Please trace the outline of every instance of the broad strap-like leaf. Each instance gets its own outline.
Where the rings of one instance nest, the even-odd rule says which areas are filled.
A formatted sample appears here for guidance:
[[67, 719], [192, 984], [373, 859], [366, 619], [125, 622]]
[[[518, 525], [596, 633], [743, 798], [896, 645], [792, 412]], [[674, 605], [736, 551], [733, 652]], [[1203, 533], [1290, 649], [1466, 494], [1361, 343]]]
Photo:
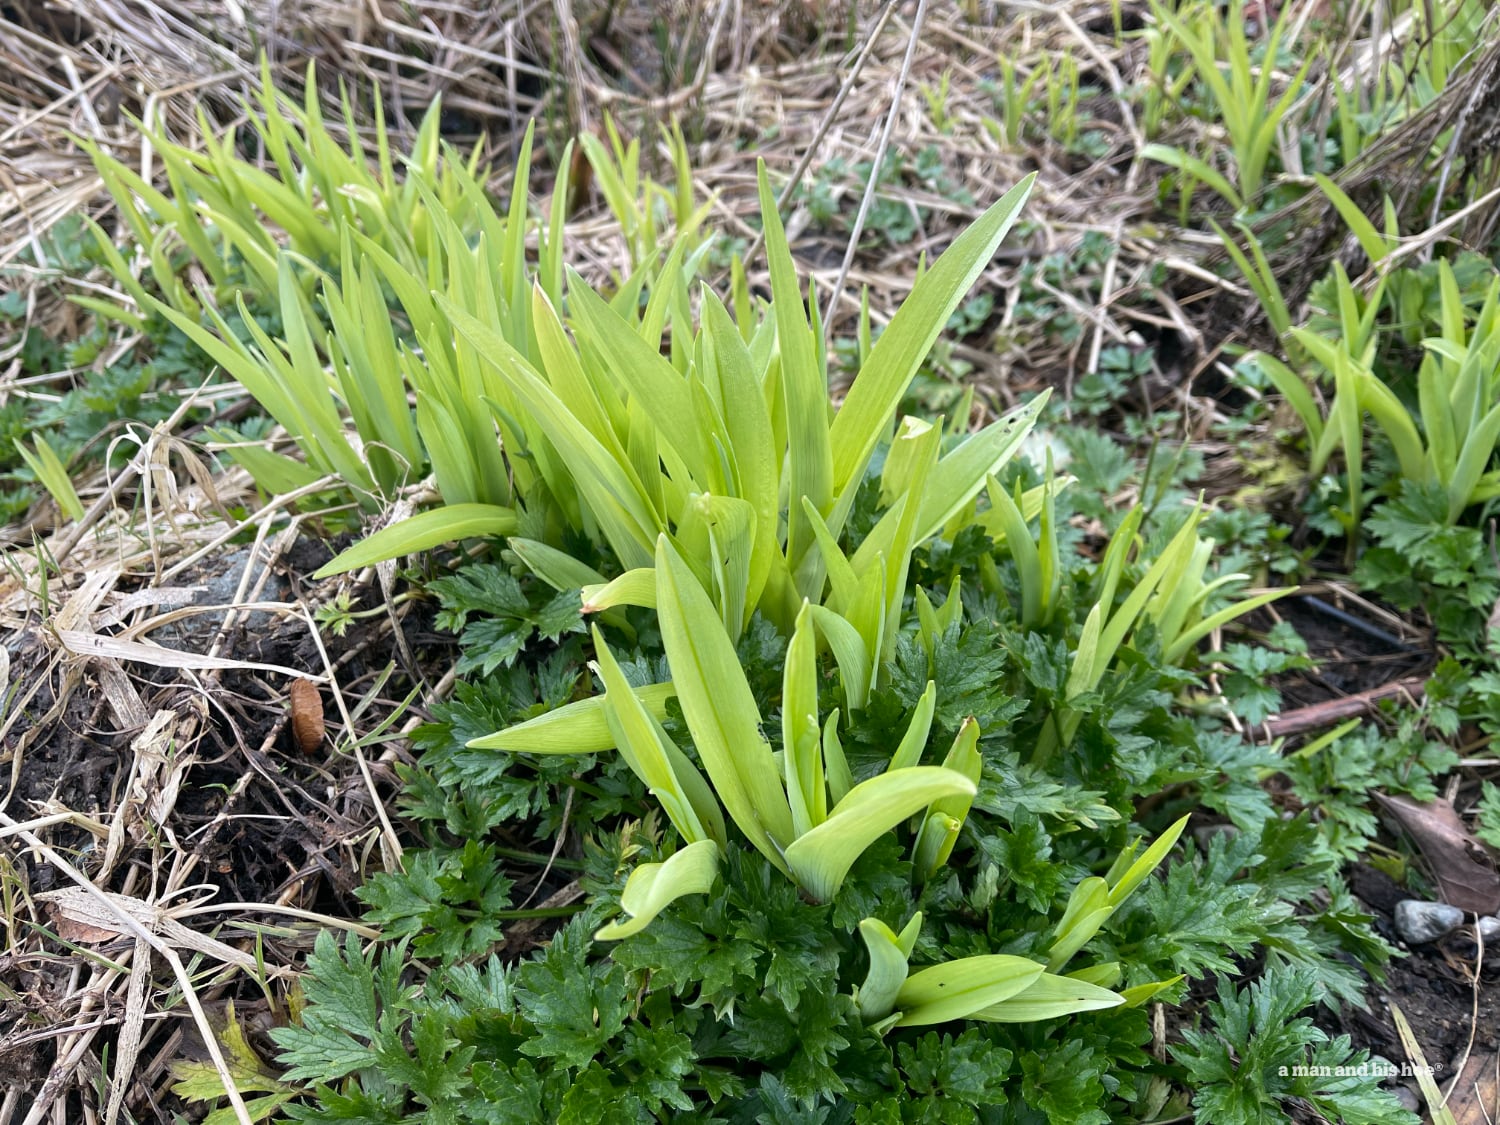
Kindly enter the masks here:
[[446, 505], [487, 503], [490, 499], [482, 495], [482, 487], [474, 462], [469, 456], [469, 447], [458, 421], [442, 401], [421, 390], [416, 390], [416, 427], [421, 437], [440, 493]]
[[660, 353], [647, 342], [576, 274], [569, 274], [568, 293], [576, 333], [589, 338], [614, 375], [653, 422], [659, 435], [685, 464], [702, 487], [706, 452], [703, 446], [704, 437], [696, 427], [687, 382]]
[[[916, 499], [918, 514], [912, 525], [912, 544], [919, 545], [937, 533], [981, 491], [988, 476], [999, 472], [1015, 454], [1032, 428], [1047, 397], [1046, 393], [966, 439], [933, 467]], [[903, 517], [893, 505], [862, 542], [851, 562], [856, 573], [863, 574], [875, 554], [891, 554]], [[840, 530], [830, 523], [831, 531]]]
[[533, 574], [555, 590], [562, 591], [577, 589], [593, 584], [602, 584], [607, 580], [597, 570], [566, 552], [537, 540], [518, 536], [510, 536], [506, 545]]
[[937, 691], [935, 682], [929, 680], [923, 693], [917, 703], [907, 729], [887, 765], [888, 771], [910, 768], [918, 764], [928, 741], [935, 710]]
[[[1197, 528], [1202, 518], [1201, 502], [1118, 608], [1108, 619], [1100, 631], [1088, 680], [1083, 690], [1091, 690], [1097, 687], [1114, 656], [1139, 617], [1147, 602], [1169, 573], [1181, 567], [1194, 549]], [[1072, 685], [1070, 676], [1070, 699]]]
[[731, 640], [737, 641], [752, 607], [746, 603], [756, 522], [754, 510], [748, 502], [736, 497], [694, 493], [688, 497], [682, 509], [674, 541], [696, 573], [702, 574]]
[[[1059, 921], [1056, 931], [1056, 938], [1050, 955], [1049, 970], [1056, 971], [1082, 944], [1082, 940], [1064, 955], [1057, 953], [1063, 943], [1079, 930], [1088, 928], [1084, 920], [1097, 912], [1110, 910], [1108, 881], [1098, 876], [1089, 876], [1080, 881], [1073, 890], [1063, 916]], [[1089, 930], [1089, 937], [1096, 929], [1096, 925], [1093, 930]]]
[[593, 583], [580, 588], [584, 613], [598, 612], [622, 606], [632, 606], [655, 609], [657, 602], [657, 585], [654, 566], [630, 569], [609, 582]]
[[1050, 388], [1027, 403], [966, 438], [939, 461], [932, 471], [923, 493], [919, 519], [916, 528], [916, 542], [920, 543], [934, 535], [982, 489], [988, 476], [999, 472], [1015, 455], [1034, 427], [1050, 396]]
[[1120, 994], [1124, 1007], [1138, 1007], [1147, 1002], [1163, 991], [1176, 985], [1185, 979], [1181, 974], [1167, 979], [1143, 984], [1120, 990]]
[[663, 862], [643, 864], [632, 871], [621, 897], [621, 907], [630, 916], [627, 921], [611, 923], [595, 931], [595, 940], [608, 941], [621, 940], [640, 932], [670, 903], [688, 894], [705, 893], [711, 890], [717, 878], [720, 853], [718, 846], [711, 840], [703, 840], [684, 846]]
[[[203, 350], [232, 377], [241, 383], [257, 402], [290, 433], [320, 472], [336, 471], [350, 484], [361, 482], [364, 472], [345, 438], [326, 387], [317, 388], [318, 400], [309, 395], [304, 399], [290, 376], [290, 365], [274, 345], [270, 356], [259, 357], [237, 339], [218, 311], [210, 307], [205, 310], [218, 332], [211, 332], [189, 316], [148, 295], [149, 308], [163, 316]], [[338, 448], [325, 448], [323, 437], [330, 432], [336, 434]]]
[[987, 482], [987, 493], [991, 504], [991, 508], [1004, 532], [1004, 541], [1015, 565], [1020, 579], [1022, 598], [1021, 621], [1029, 627], [1035, 627], [1040, 620], [1043, 590], [1043, 582], [1040, 553], [1020, 509], [1019, 497], [1012, 499], [991, 475]]
[[[972, 797], [958, 795], [941, 799], [929, 805], [913, 849], [919, 878], [930, 878], [942, 864], [946, 863], [956, 843], [958, 834], [971, 809]], [[964, 720], [941, 765], [966, 777], [977, 786], [981, 778], [983, 762], [979, 748], [980, 726], [972, 715]]]
[[1185, 815], [1168, 828], [1140, 857], [1129, 864], [1122, 874], [1112, 880], [1109, 892], [1109, 904], [1117, 908], [1151, 873], [1165, 857], [1186, 827], [1189, 817]]
[[793, 835], [791, 812], [769, 744], [760, 731], [760, 715], [737, 655], [709, 596], [665, 534], [657, 541], [656, 560], [658, 615], [663, 643], [680, 703], [699, 755], [724, 809], [750, 841], [779, 868], [786, 870], [783, 851]]
[[1305, 380], [1277, 358], [1263, 353], [1255, 353], [1254, 362], [1269, 377], [1276, 388], [1292, 407], [1306, 430], [1309, 441], [1315, 445], [1321, 441], [1324, 428], [1323, 416]]
[[[722, 849], [727, 843], [724, 824], [705, 781], [669, 739], [660, 722], [635, 695], [597, 626], [592, 630], [597, 658], [595, 667], [605, 688], [604, 709], [609, 729], [623, 758], [659, 801], [673, 825], [688, 844], [711, 838]], [[707, 795], [709, 807], [701, 811], [691, 795]]]
[[348, 360], [348, 376], [353, 385], [344, 387], [344, 396], [366, 442], [367, 456], [371, 441], [392, 448], [409, 470], [421, 466], [423, 455], [407, 400], [407, 389], [401, 370], [395, 333], [375, 265], [355, 259], [352, 240], [346, 230], [343, 242], [343, 291], [330, 277], [323, 280], [322, 291], [339, 347], [329, 349], [337, 367], [342, 361], [339, 352]]
[[910, 974], [897, 995], [896, 1006], [902, 1015], [896, 1026], [922, 1026], [971, 1017], [977, 1012], [1016, 996], [1042, 977], [1044, 969], [1041, 964], [1022, 957], [1000, 954], [991, 954], [964, 958], [929, 967]]
[[831, 901], [852, 865], [873, 841], [936, 800], [955, 795], [973, 796], [977, 786], [961, 773], [935, 766], [919, 766], [880, 774], [855, 786], [838, 804], [825, 822], [796, 839], [786, 850], [786, 863], [801, 887], [819, 901]]
[[631, 467], [590, 432], [549, 386], [528, 367], [521, 355], [489, 326], [440, 294], [437, 303], [453, 325], [506, 379], [517, 398], [568, 464], [570, 473], [621, 561], [626, 567], [650, 565], [651, 544], [660, 527], [658, 516], [652, 509]]
[[857, 629], [838, 613], [824, 606], [811, 605], [812, 618], [834, 656], [840, 674], [839, 678], [849, 710], [862, 710], [867, 702], [874, 669], [873, 658]]
[[1064, 693], [1064, 701], [1073, 700], [1093, 689], [1097, 682], [1093, 674], [1107, 604], [1101, 600], [1091, 607], [1086, 617], [1075, 651]]
[[824, 562], [824, 568], [831, 587], [831, 596], [827, 602], [830, 607], [847, 614], [858, 595], [859, 585], [856, 572], [838, 544], [837, 539], [808, 499], [804, 498], [802, 502], [805, 514]]
[[81, 520], [86, 513], [65, 466], [40, 432], [34, 438], [36, 448], [34, 454], [19, 438], [13, 439], [14, 447], [28, 467], [47, 490], [65, 516], [71, 520]]
[[1125, 997], [1106, 988], [1075, 978], [1044, 973], [1029, 986], [1011, 998], [973, 1012], [970, 1018], [991, 1022], [1029, 1022], [1120, 1006], [1125, 1003]]
[[[311, 485], [325, 478], [325, 474], [303, 462], [273, 451], [260, 445], [242, 441], [237, 435], [226, 435], [229, 442], [219, 447], [250, 474], [258, 486], [273, 494], [291, 492]], [[334, 478], [330, 476], [327, 480], [330, 488], [334, 486]]]
[[1488, 464], [1492, 458], [1497, 441], [1500, 437], [1500, 404], [1487, 413], [1477, 426], [1469, 433], [1446, 485], [1449, 501], [1447, 515], [1449, 524], [1456, 524], [1466, 508], [1473, 502], [1473, 493]]
[[1300, 587], [1286, 587], [1281, 589], [1266, 591], [1244, 599], [1220, 610], [1183, 631], [1166, 650], [1166, 658], [1170, 666], [1178, 666], [1188, 651], [1201, 640], [1226, 624], [1260, 607], [1278, 599], [1297, 593]]
[[[929, 479], [935, 471], [942, 435], [939, 427], [920, 422], [905, 427], [896, 444], [907, 443], [915, 446], [909, 490], [898, 507], [899, 513], [889, 549], [884, 554], [885, 577], [884, 642], [878, 658], [886, 663], [894, 658], [896, 641], [899, 633], [912, 554], [919, 542], [919, 513], [926, 503]], [[856, 560], [854, 569], [859, 572], [860, 563]]]
[[922, 915], [920, 911], [914, 914], [899, 935], [877, 918], [865, 918], [859, 924], [859, 931], [867, 949], [870, 963], [864, 983], [856, 988], [855, 997], [862, 1017], [869, 1023], [883, 1019], [894, 1009], [897, 996], [908, 975], [908, 961], [921, 927]]
[[880, 440], [886, 436], [899, 404], [918, 368], [959, 303], [989, 263], [1025, 203], [1035, 179], [1035, 173], [1009, 191], [956, 239], [917, 283], [875, 343], [829, 430], [834, 490], [840, 494], [857, 484]]
[[1153, 160], [1170, 166], [1187, 176], [1207, 184], [1238, 211], [1244, 207], [1244, 201], [1240, 193], [1223, 174], [1199, 157], [1194, 156], [1179, 148], [1157, 143], [1151, 143], [1142, 147], [1139, 156], [1145, 160]]
[[591, 434], [620, 459], [623, 454], [623, 449], [612, 427], [612, 420], [596, 390], [596, 383], [587, 376], [575, 348], [569, 342], [557, 313], [542, 287], [538, 284], [532, 292], [532, 319], [538, 347], [538, 359], [549, 384]]
[[1360, 208], [1333, 180], [1321, 173], [1314, 173], [1313, 177], [1318, 186], [1330, 200], [1365, 252], [1372, 266], [1383, 260], [1399, 244], [1399, 238], [1392, 234], [1381, 234]]
[[815, 638], [810, 606], [805, 602], [797, 618], [783, 668], [782, 721], [783, 762], [794, 833], [800, 837], [827, 817], [827, 793], [823, 778], [821, 732], [818, 716], [818, 675]]
[[[1402, 474], [1407, 480], [1422, 481], [1426, 476], [1426, 455], [1422, 442], [1407, 406], [1373, 373], [1361, 371], [1358, 377], [1359, 401], [1385, 433], [1397, 455]], [[1484, 447], [1484, 461], [1493, 453], [1493, 432], [1490, 445]]]
[[[582, 754], [613, 750], [617, 746], [606, 716], [603, 696], [594, 696], [570, 703], [498, 732], [471, 740], [467, 745], [470, 749], [490, 749], [539, 754]], [[670, 682], [634, 687], [632, 692], [652, 716], [659, 720], [665, 718], [667, 701], [676, 694], [674, 685]]]
[[314, 578], [323, 578], [466, 539], [505, 536], [513, 532], [517, 525], [516, 513], [509, 508], [480, 504], [455, 504], [418, 513], [379, 531], [342, 552], [314, 573]]
[[913, 862], [917, 880], [922, 881], [929, 880], [946, 861], [955, 845], [963, 826], [963, 820], [941, 811], [936, 811], [929, 805], [929, 810], [922, 817], [917, 836], [912, 848]]
[[775, 557], [780, 553], [778, 542], [780, 460], [773, 445], [772, 425], [761, 384], [755, 373], [752, 357], [721, 302], [705, 286], [702, 297], [703, 335], [711, 343], [714, 371], [701, 373], [723, 418], [728, 433], [739, 496], [751, 504], [756, 517], [747, 600], [752, 607], [759, 601]]
[[[512, 535], [507, 541], [507, 546], [533, 574], [555, 590], [562, 592], [578, 589], [586, 604], [588, 588], [597, 588], [606, 584], [604, 576], [587, 564], [567, 553], [537, 540]], [[613, 627], [621, 630], [633, 639], [636, 634], [622, 608], [589, 607], [585, 605], [584, 612], [594, 611], [600, 613], [601, 619]], [[650, 583], [654, 597], [654, 578]]]
[[[812, 545], [812, 534], [803, 506], [804, 497], [821, 516], [829, 513], [835, 490], [835, 473], [829, 417], [829, 399], [826, 378], [818, 359], [818, 347], [804, 311], [801, 288], [762, 160], [757, 167], [766, 256], [769, 267], [774, 312], [781, 363], [781, 386], [787, 426], [787, 460], [789, 483], [788, 524], [786, 556], [794, 574], [800, 571], [803, 556]], [[817, 591], [801, 588], [805, 596], [816, 597]]]
[[838, 731], [839, 709], [834, 709], [824, 723], [822, 741], [825, 774], [831, 799], [836, 807], [854, 787], [853, 777], [846, 758]]

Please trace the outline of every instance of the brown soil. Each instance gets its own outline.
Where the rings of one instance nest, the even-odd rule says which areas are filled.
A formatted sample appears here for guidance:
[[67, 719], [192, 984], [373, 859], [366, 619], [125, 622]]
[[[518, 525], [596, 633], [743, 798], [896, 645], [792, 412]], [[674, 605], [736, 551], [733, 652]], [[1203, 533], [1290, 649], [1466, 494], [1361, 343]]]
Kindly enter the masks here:
[[[132, 683], [149, 713], [166, 710], [205, 717], [196, 738], [180, 749], [191, 754], [167, 816], [154, 823], [122, 795], [131, 786], [137, 729], [121, 728], [90, 668], [78, 683], [58, 674], [52, 641], [33, 628], [10, 644], [12, 679], [21, 694], [42, 680], [6, 745], [23, 746], [39, 720], [48, 724], [16, 763], [16, 786], [5, 807], [20, 821], [47, 811], [68, 810], [99, 824], [125, 818], [124, 848], [104, 872], [105, 840], [81, 824], [53, 824], [38, 834], [104, 890], [156, 902], [162, 883], [193, 887], [192, 899], [252, 905], [192, 919], [193, 927], [253, 953], [257, 948], [238, 919], [271, 924], [258, 949], [268, 967], [301, 964], [318, 927], [257, 910], [253, 904], [280, 904], [338, 919], [358, 918], [363, 909], [352, 893], [380, 863], [378, 801], [392, 808], [399, 785], [392, 766], [407, 751], [403, 737], [364, 750], [375, 795], [348, 744], [327, 687], [320, 691], [330, 734], [313, 754], [298, 749], [288, 727], [287, 678], [254, 669], [201, 673], [131, 665]], [[113, 958], [129, 953], [134, 940], [62, 935], [48, 927], [23, 957], [0, 953], [0, 1048], [10, 1087], [36, 1097], [85, 1001], [71, 949]], [[220, 656], [316, 672], [323, 662], [304, 619], [262, 612], [225, 634]], [[395, 658], [390, 619], [384, 616], [355, 621], [342, 638], [324, 630], [323, 640], [346, 702], [362, 699]], [[0, 853], [8, 885], [31, 897], [73, 886], [67, 875], [34, 848]], [[226, 986], [204, 987], [200, 997], [212, 1017], [230, 1000], [251, 1029], [271, 1024], [260, 988], [243, 972]], [[413, 602], [401, 625], [424, 667], [438, 671], [451, 661], [452, 638], [432, 632], [430, 607]], [[187, 1108], [169, 1093], [168, 1063], [183, 1052], [161, 1051], [148, 1026], [137, 1088], [151, 1091], [162, 1112]], [[283, 587], [300, 592], [306, 576], [330, 557], [329, 545], [305, 536], [277, 566]], [[363, 711], [358, 727], [366, 732], [395, 709], [412, 685], [399, 666]], [[188, 622], [173, 648], [205, 652], [217, 630]], [[183, 578], [184, 584], [212, 583], [221, 576], [211, 562]], [[151, 978], [163, 988], [171, 986], [170, 968], [156, 960]], [[182, 1032], [204, 1058], [193, 1024], [180, 1010]], [[131, 1098], [132, 1111], [157, 1120], [150, 1108]], [[48, 926], [46, 910], [31, 914], [35, 924]], [[114, 1022], [101, 1035], [113, 1043]]]
[[[1356, 896], [1375, 917], [1378, 933], [1409, 954], [1391, 964], [1384, 984], [1371, 990], [1368, 1009], [1325, 1013], [1322, 1025], [1396, 1064], [1409, 1060], [1390, 1011], [1394, 1003], [1406, 1018], [1442, 1089], [1471, 1064], [1494, 1058], [1500, 1050], [1500, 949], [1480, 950], [1470, 925], [1435, 943], [1409, 947], [1399, 940], [1391, 917], [1397, 902], [1414, 896], [1381, 871], [1360, 862], [1345, 873]], [[1460, 1082], [1453, 1095], [1456, 1104], [1476, 1104], [1473, 1084]], [[1413, 1079], [1399, 1080], [1415, 1090]]]

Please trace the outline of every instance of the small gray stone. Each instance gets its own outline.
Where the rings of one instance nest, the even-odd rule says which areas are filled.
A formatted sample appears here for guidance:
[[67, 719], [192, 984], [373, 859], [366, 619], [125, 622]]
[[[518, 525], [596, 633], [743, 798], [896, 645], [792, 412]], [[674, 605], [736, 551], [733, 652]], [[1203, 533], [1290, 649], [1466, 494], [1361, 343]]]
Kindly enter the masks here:
[[1482, 940], [1488, 951], [1493, 951], [1494, 947], [1500, 946], [1500, 916], [1484, 916], [1479, 918], [1476, 927], [1479, 936]]
[[[252, 560], [252, 551], [248, 548], [205, 561], [197, 573], [186, 581], [197, 590], [190, 604], [200, 606], [219, 606], [233, 604], [247, 568], [254, 568], [248, 586], [253, 589], [262, 564]], [[192, 651], [202, 651], [210, 644], [225, 621], [225, 611], [217, 610], [189, 616], [156, 630], [152, 639], [167, 645]], [[241, 609], [237, 618], [238, 626], [251, 634], [269, 630], [277, 619], [269, 612]], [[272, 571], [256, 601], [284, 601], [290, 595], [286, 580]]]
[[1404, 1108], [1411, 1112], [1416, 1113], [1420, 1112], [1422, 1103], [1417, 1093], [1406, 1086], [1399, 1086], [1393, 1091], [1396, 1098]]
[[1442, 903], [1434, 903], [1408, 899], [1397, 903], [1394, 913], [1395, 928], [1403, 940], [1416, 945], [1435, 941], [1456, 929], [1463, 921], [1463, 911], [1456, 907]]

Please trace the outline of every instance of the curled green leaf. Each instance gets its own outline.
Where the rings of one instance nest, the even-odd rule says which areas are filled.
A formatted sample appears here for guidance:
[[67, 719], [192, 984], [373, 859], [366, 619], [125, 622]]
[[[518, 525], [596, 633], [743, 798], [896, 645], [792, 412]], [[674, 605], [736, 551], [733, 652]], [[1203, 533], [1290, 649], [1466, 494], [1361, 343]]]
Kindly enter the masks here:
[[640, 932], [670, 903], [685, 895], [710, 891], [717, 877], [719, 858], [718, 845], [706, 839], [685, 846], [663, 862], [643, 864], [631, 873], [621, 897], [621, 907], [630, 917], [627, 921], [608, 924], [594, 933], [596, 940], [611, 941], [623, 939]]

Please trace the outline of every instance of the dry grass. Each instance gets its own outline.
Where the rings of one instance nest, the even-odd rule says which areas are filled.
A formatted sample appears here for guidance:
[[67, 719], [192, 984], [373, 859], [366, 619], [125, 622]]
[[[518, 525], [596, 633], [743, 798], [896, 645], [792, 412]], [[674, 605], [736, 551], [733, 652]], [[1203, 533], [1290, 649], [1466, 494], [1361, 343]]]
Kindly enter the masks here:
[[[1140, 161], [1141, 130], [1118, 93], [1144, 80], [1140, 44], [1115, 45], [1107, 2], [933, 4], [895, 105], [915, 6], [816, 0], [606, 0], [221, 2], [174, 0], [14, 0], [0, 25], [0, 266], [28, 292], [28, 323], [66, 334], [68, 310], [40, 239], [65, 216], [82, 211], [109, 223], [101, 182], [67, 136], [88, 136], [149, 173], [153, 159], [129, 121], [135, 116], [187, 138], [201, 109], [213, 129], [232, 129], [257, 78], [255, 51], [263, 44], [280, 83], [297, 90], [312, 59], [331, 105], [340, 78], [365, 99], [378, 82], [398, 132], [441, 94], [454, 140], [486, 139], [502, 179], [522, 122], [539, 117], [555, 153], [572, 129], [597, 129], [606, 109], [643, 138], [674, 117], [682, 120], [715, 226], [748, 246], [755, 239], [755, 160], [764, 158], [778, 182], [811, 183], [833, 163], [872, 160], [889, 113], [895, 149], [910, 158], [929, 149], [950, 190], [909, 180], [879, 186], [880, 197], [917, 217], [910, 240], [871, 237], [854, 258], [833, 327], [846, 327], [864, 286], [882, 320], [910, 287], [919, 255], [935, 256], [970, 219], [1032, 169], [1041, 173], [1026, 222], [981, 282], [998, 300], [982, 336], [953, 350], [994, 401], [1049, 383], [1069, 388], [1113, 342], [1141, 349], [1172, 338], [1177, 361], [1149, 382], [1147, 398], [1182, 411], [1189, 434], [1204, 432], [1217, 407], [1192, 389], [1234, 334], [1247, 332], [1245, 292], [1209, 269], [1218, 247], [1199, 233], [1159, 225], [1154, 168]], [[297, 967], [320, 926], [358, 927], [351, 891], [369, 870], [398, 864], [402, 845], [390, 805], [405, 731], [452, 682], [403, 665], [395, 638], [419, 631], [404, 611], [376, 620], [330, 653], [311, 616], [338, 588], [302, 586], [297, 540], [309, 520], [287, 497], [263, 506], [242, 473], [215, 471], [179, 417], [148, 432], [136, 428], [127, 468], [80, 483], [86, 519], [62, 524], [46, 508], [5, 534], [0, 589], [0, 793], [0, 1062], [13, 1081], [0, 1100], [0, 1122], [112, 1121], [123, 1105], [139, 1120], [167, 1120], [173, 1060], [209, 1058], [230, 997], [253, 1030], [272, 1019], [273, 978]], [[1422, 154], [1449, 132], [1458, 174], [1492, 175], [1500, 53], [1491, 52], [1459, 86], [1378, 145], [1345, 178], [1357, 200], [1398, 183], [1410, 201]], [[991, 133], [1000, 55], [1023, 75], [1066, 56], [1097, 93], [1079, 107], [1092, 155], [1067, 149], [1033, 120], [1025, 147], [1007, 147]], [[1108, 239], [1110, 254], [1052, 297], [1082, 328], [1060, 345], [1017, 316], [1017, 269], [1048, 254], [1071, 255], [1090, 232]], [[827, 298], [841, 269], [847, 228], [818, 226], [803, 195], [791, 195], [787, 222], [801, 264]], [[1297, 218], [1312, 233], [1281, 266], [1296, 299], [1342, 242], [1328, 211], [1310, 196]], [[330, 731], [323, 754], [306, 756], [287, 739], [286, 691], [296, 676], [320, 683]], [[579, 262], [602, 274], [619, 265], [602, 218], [585, 213], [572, 226]], [[72, 376], [20, 384], [16, 350], [0, 339], [0, 396], [56, 394]], [[1488, 238], [1500, 209], [1487, 208], [1447, 235]], [[859, 182], [828, 179], [846, 223], [860, 202]], [[417, 698], [368, 754], [360, 739], [399, 711], [407, 690]], [[192, 587], [216, 581], [226, 596], [204, 606]], [[939, 122], [927, 100], [950, 76]], [[233, 901], [243, 878], [259, 889], [256, 901]], [[247, 551], [224, 588], [224, 558]]]

